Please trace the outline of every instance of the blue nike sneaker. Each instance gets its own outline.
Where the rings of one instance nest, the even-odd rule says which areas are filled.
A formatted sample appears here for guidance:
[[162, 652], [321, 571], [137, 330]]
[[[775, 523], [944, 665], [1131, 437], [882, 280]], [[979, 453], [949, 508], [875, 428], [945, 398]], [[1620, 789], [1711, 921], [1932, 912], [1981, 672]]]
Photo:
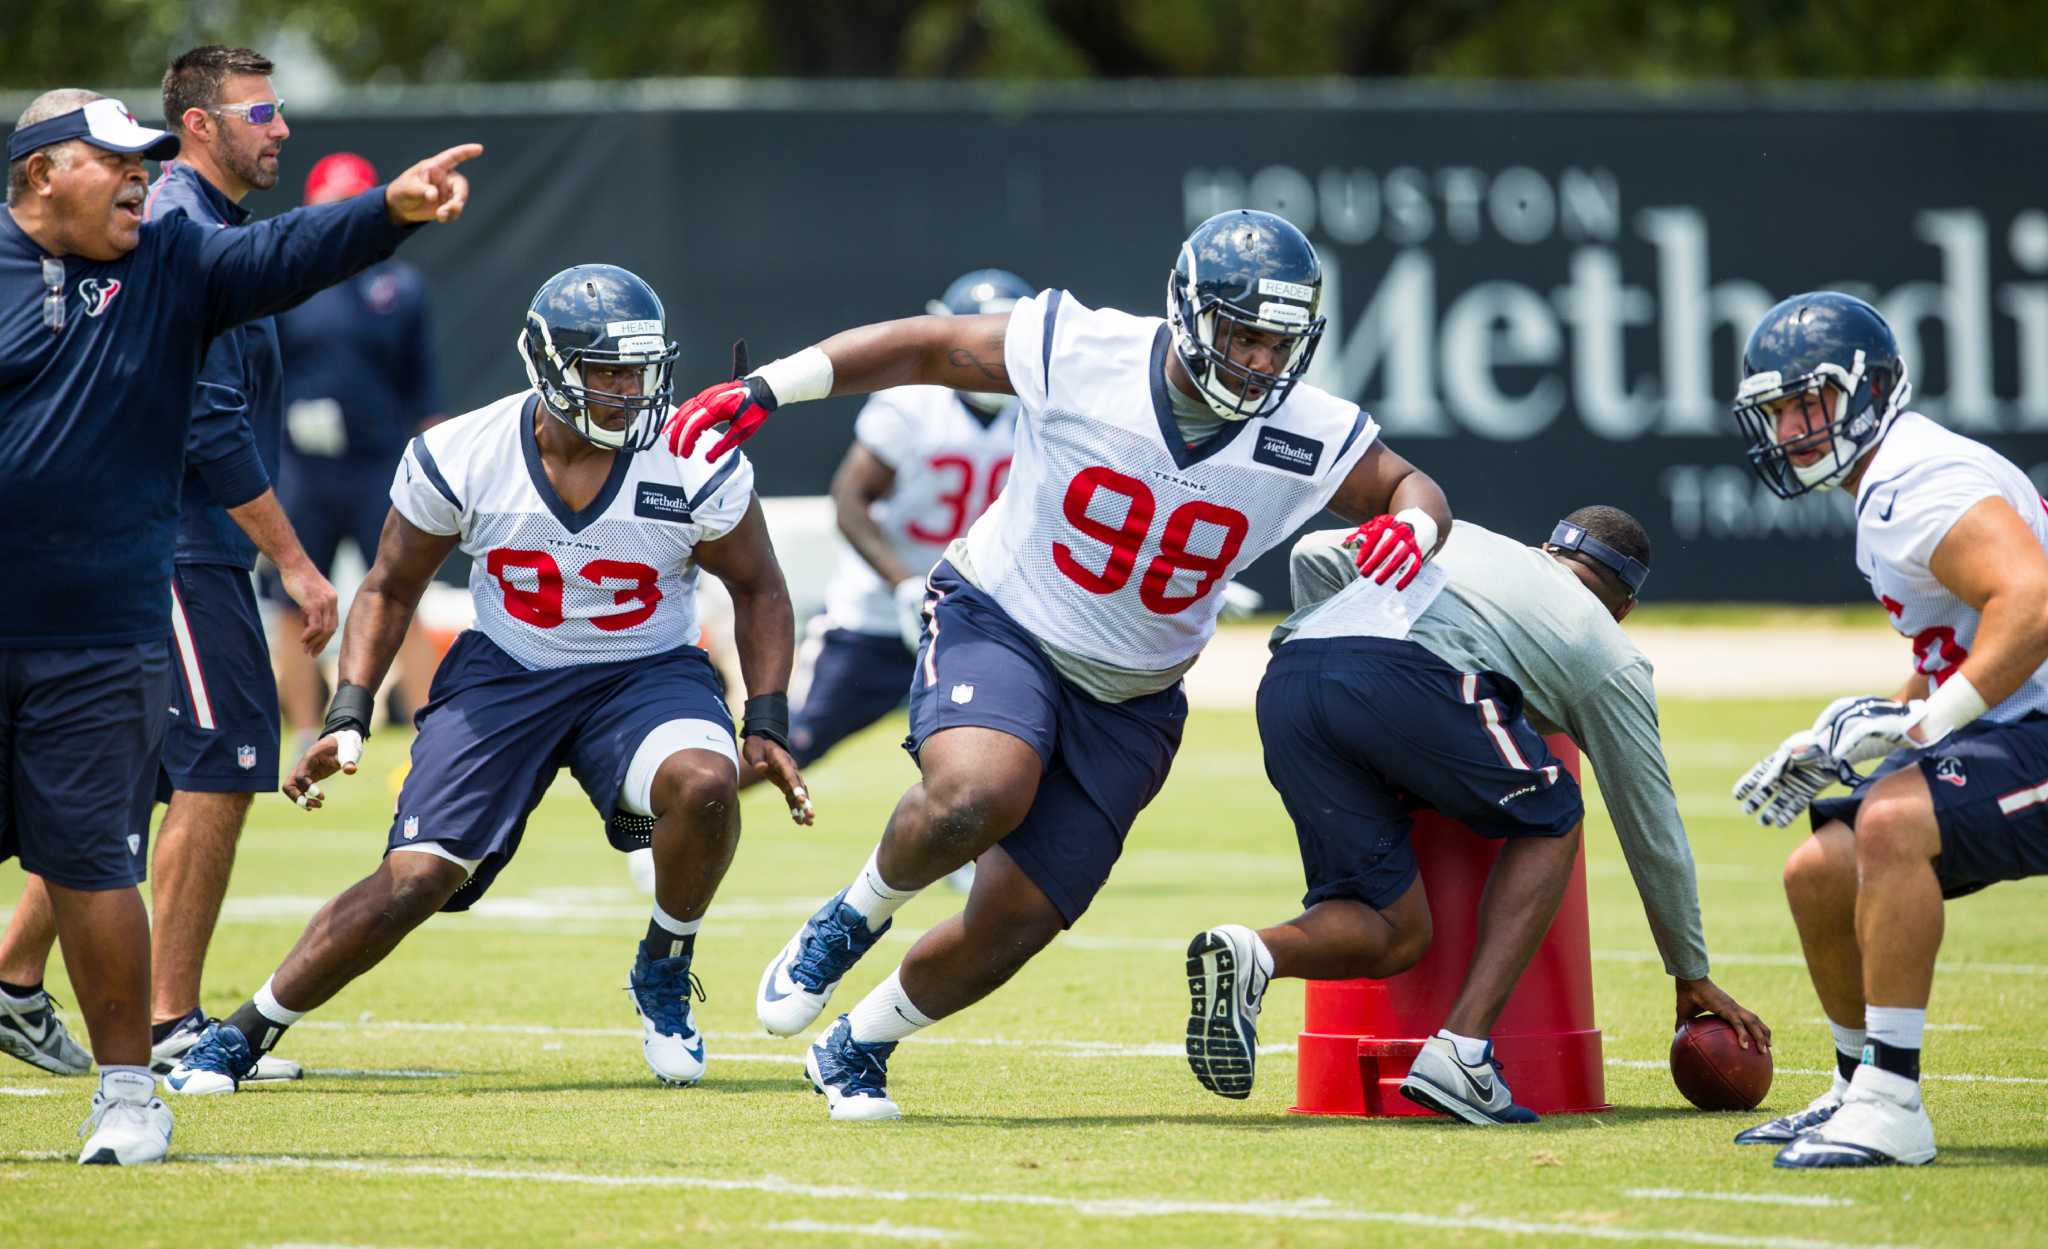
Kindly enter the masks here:
[[900, 1109], [886, 1094], [887, 1062], [897, 1043], [861, 1043], [852, 1039], [849, 1017], [843, 1014], [806, 1052], [805, 1071], [815, 1091], [826, 1096], [831, 1119], [843, 1121], [886, 1120], [900, 1118]]
[[690, 970], [691, 957], [687, 955], [650, 961], [644, 948], [638, 951], [627, 988], [643, 1025], [643, 1056], [660, 1083], [675, 1087], [690, 1087], [701, 1081], [706, 1065], [704, 1038], [695, 1024], [691, 998], [706, 999], [701, 983]]
[[870, 930], [864, 917], [844, 903], [844, 890], [826, 902], [802, 927], [764, 971], [757, 992], [757, 1017], [770, 1034], [792, 1037], [807, 1028], [824, 1009], [841, 979], [890, 927], [894, 920], [885, 921], [879, 929]]
[[171, 1092], [189, 1096], [226, 1094], [238, 1091], [240, 1083], [251, 1075], [257, 1064], [257, 1057], [241, 1031], [229, 1022], [218, 1021], [208, 1025], [197, 1041], [182, 1056], [164, 1081]]
[[1815, 1099], [1801, 1111], [1774, 1119], [1743, 1131], [1734, 1137], [1734, 1143], [1739, 1145], [1766, 1144], [1781, 1146], [1789, 1144], [1828, 1123], [1840, 1108], [1849, 1088], [1849, 1082], [1837, 1074], [1828, 1090]]

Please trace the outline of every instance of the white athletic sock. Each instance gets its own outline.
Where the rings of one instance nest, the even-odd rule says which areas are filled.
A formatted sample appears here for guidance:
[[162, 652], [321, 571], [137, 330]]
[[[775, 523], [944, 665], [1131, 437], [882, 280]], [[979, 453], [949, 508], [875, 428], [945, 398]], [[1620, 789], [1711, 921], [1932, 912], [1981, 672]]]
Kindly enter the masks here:
[[686, 921], [675, 918], [664, 910], [657, 900], [652, 904], [651, 921], [665, 932], [679, 937], [696, 935], [701, 926], [702, 918]]
[[288, 1027], [300, 1021], [307, 1012], [292, 1010], [281, 1005], [273, 994], [272, 983], [273, 978], [266, 980], [262, 987], [253, 995], [252, 1002], [259, 1014], [271, 1022]]
[[919, 891], [915, 889], [900, 890], [888, 885], [878, 867], [879, 845], [846, 892], [844, 903], [863, 916], [870, 931], [875, 931]]
[[118, 1101], [145, 1106], [154, 1095], [155, 1077], [147, 1066], [133, 1065], [104, 1065], [100, 1066], [99, 1095], [110, 1101]]
[[1850, 1058], [1860, 1060], [1866, 1037], [1866, 1030], [1862, 1027], [1849, 1027], [1829, 1020], [1829, 1025], [1837, 1053]]
[[1867, 1040], [1885, 1043], [1896, 1049], [1920, 1050], [1923, 1046], [1926, 1014], [1925, 1009], [1867, 1006], [1865, 1011]]
[[935, 1022], [912, 1004], [902, 989], [899, 970], [891, 974], [856, 1005], [848, 1015], [852, 1039], [863, 1043], [898, 1042]]
[[1477, 1066], [1484, 1062], [1489, 1042], [1488, 1038], [1474, 1038], [1454, 1033], [1447, 1029], [1439, 1029], [1437, 1036], [1449, 1040], [1457, 1054], [1459, 1061], [1467, 1066]]

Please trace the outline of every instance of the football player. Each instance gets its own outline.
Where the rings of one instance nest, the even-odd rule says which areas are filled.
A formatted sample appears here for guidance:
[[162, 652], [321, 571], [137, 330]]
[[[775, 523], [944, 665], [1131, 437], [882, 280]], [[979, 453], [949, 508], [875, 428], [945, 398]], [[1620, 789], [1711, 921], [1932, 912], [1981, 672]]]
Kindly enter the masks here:
[[688, 400], [670, 422], [671, 449], [689, 457], [707, 428], [730, 423], [710, 452], [714, 462], [783, 404], [915, 383], [1017, 395], [1017, 435], [1008, 486], [929, 573], [911, 698], [909, 747], [923, 775], [896, 806], [880, 844], [847, 888], [825, 902], [762, 973], [756, 1011], [769, 1032], [793, 1036], [820, 1014], [840, 981], [912, 895], [971, 859], [978, 869], [964, 912], [929, 929], [895, 972], [808, 1048], [805, 1071], [837, 1119], [895, 1118], [885, 1066], [898, 1041], [988, 995], [1081, 915], [1106, 880], [1134, 820], [1164, 782], [1186, 718], [1181, 679], [1212, 634], [1229, 577], [1327, 507], [1365, 526], [1366, 568], [1407, 581], [1434, 550], [1451, 517], [1440, 488], [1379, 440], [1377, 424], [1356, 405], [1301, 382], [1323, 330], [1320, 261], [1302, 232], [1273, 214], [1237, 210], [1204, 221], [1186, 241], [1170, 274], [1165, 319], [1088, 308], [1059, 288], [1022, 300], [1007, 314], [916, 318], [855, 328]]
[[[471, 907], [517, 850], [527, 819], [565, 761], [606, 821], [650, 819], [657, 882], [651, 920], [630, 971], [630, 995], [643, 1023], [643, 1057], [662, 1083], [690, 1086], [705, 1072], [704, 1044], [691, 1010], [695, 934], [738, 843], [736, 770], [740, 756], [784, 791], [800, 824], [811, 820], [802, 780], [787, 751], [787, 683], [793, 647], [794, 618], [745, 461], [647, 455], [671, 402], [670, 372], [676, 353], [657, 294], [635, 275], [610, 265], [581, 265], [552, 276], [535, 296], [516, 344], [533, 386], [415, 436], [397, 468], [377, 558], [347, 617], [337, 687], [322, 736], [295, 766], [282, 791], [308, 810], [322, 805], [321, 779], [358, 769], [373, 700], [429, 578], [458, 543], [474, 560], [470, 583], [478, 624], [460, 636], [436, 673], [380, 866], [320, 910], [284, 962], [251, 1000], [203, 1035], [165, 1082], [178, 1094], [231, 1093], [287, 1028], [370, 968], [435, 912]], [[695, 645], [695, 585], [701, 568], [722, 580], [735, 603], [737, 644], [749, 691], [739, 750], [713, 669]]]
[[[1747, 340], [1735, 409], [1755, 472], [1781, 498], [1837, 487], [1854, 495], [1857, 563], [1898, 632], [1912, 641], [1913, 671], [1893, 697], [1841, 698], [1744, 776], [1734, 790], [1746, 811], [1782, 828], [1810, 806], [1814, 833], [1790, 855], [1783, 878], [1812, 981], [1833, 1033], [1838, 1066], [1830, 1088], [1803, 1111], [1745, 1131], [1736, 1142], [1778, 1145], [1777, 1165], [1798, 1168], [1927, 1163], [1937, 1150], [1919, 1084], [1926, 1012], [1946, 901], [2000, 882], [2048, 873], [2048, 549], [2048, 508], [2027, 475], [1996, 452], [1907, 409], [1910, 388], [1892, 331], [1873, 307], [1848, 295], [1825, 291], [1797, 295], [1771, 308]], [[1852, 786], [1849, 796], [1811, 801], [1837, 779]]]
[[1649, 573], [1649, 537], [1631, 515], [1598, 505], [1571, 512], [1538, 548], [1459, 520], [1423, 580], [1391, 605], [1382, 589], [1358, 578], [1342, 530], [1304, 536], [1291, 553], [1294, 613], [1278, 628], [1256, 705], [1266, 770], [1296, 826], [1308, 887], [1302, 916], [1259, 930], [1227, 923], [1197, 934], [1186, 952], [1191, 1001], [1185, 1052], [1200, 1084], [1223, 1097], [1249, 1097], [1256, 1069], [1256, 1015], [1272, 978], [1383, 979], [1413, 968], [1432, 943], [1432, 919], [1410, 839], [1417, 801], [1485, 837], [1504, 840], [1477, 904], [1478, 942], [1439, 1031], [1427, 1040], [1399, 1089], [1413, 1102], [1472, 1124], [1533, 1123], [1538, 1116], [1514, 1102], [1489, 1034], [1554, 920], [1578, 859], [1584, 807], [1579, 785], [1549, 752], [1543, 733], [1568, 732], [1594, 767], [1666, 970], [1674, 979], [1677, 1024], [1707, 1012], [1728, 1019], [1749, 1046], [1769, 1047], [1769, 1029], [1711, 981], [1692, 857], [1661, 744], [1651, 665], [1620, 629]]

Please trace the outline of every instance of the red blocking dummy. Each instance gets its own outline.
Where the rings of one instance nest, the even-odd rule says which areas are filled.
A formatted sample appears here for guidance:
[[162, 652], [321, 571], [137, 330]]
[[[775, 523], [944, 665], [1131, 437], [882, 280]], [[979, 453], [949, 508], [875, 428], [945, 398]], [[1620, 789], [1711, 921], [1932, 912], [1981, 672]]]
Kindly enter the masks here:
[[[1378, 1116], [1430, 1114], [1398, 1093], [1398, 1087], [1423, 1040], [1435, 1033], [1462, 983], [1476, 945], [1476, 908], [1500, 845], [1432, 812], [1418, 812], [1412, 836], [1435, 933], [1431, 948], [1413, 969], [1386, 980], [1308, 981], [1305, 1018], [1297, 1053], [1297, 1113]], [[1494, 1049], [1516, 1101], [1541, 1115], [1606, 1110], [1601, 1038], [1594, 1021], [1583, 847], [1552, 926], [1510, 997], [1493, 1031]], [[1577, 746], [1561, 735], [1547, 738], [1548, 746], [1576, 779], [1580, 771]]]

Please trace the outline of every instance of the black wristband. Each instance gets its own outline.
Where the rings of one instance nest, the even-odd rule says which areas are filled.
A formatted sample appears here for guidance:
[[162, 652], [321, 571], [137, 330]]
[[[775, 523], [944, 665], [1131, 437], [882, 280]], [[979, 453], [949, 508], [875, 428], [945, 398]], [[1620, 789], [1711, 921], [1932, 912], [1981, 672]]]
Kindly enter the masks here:
[[356, 684], [341, 682], [335, 690], [322, 732], [323, 737], [345, 730], [353, 730], [367, 739], [369, 735], [369, 723], [374, 707], [375, 696], [373, 691]]
[[763, 379], [757, 376], [750, 376], [743, 379], [746, 383], [752, 402], [767, 412], [773, 412], [778, 408], [779, 402], [770, 385]]
[[789, 706], [787, 692], [775, 692], [747, 698], [744, 706], [741, 736], [761, 736], [787, 750], [791, 749], [789, 739]]

